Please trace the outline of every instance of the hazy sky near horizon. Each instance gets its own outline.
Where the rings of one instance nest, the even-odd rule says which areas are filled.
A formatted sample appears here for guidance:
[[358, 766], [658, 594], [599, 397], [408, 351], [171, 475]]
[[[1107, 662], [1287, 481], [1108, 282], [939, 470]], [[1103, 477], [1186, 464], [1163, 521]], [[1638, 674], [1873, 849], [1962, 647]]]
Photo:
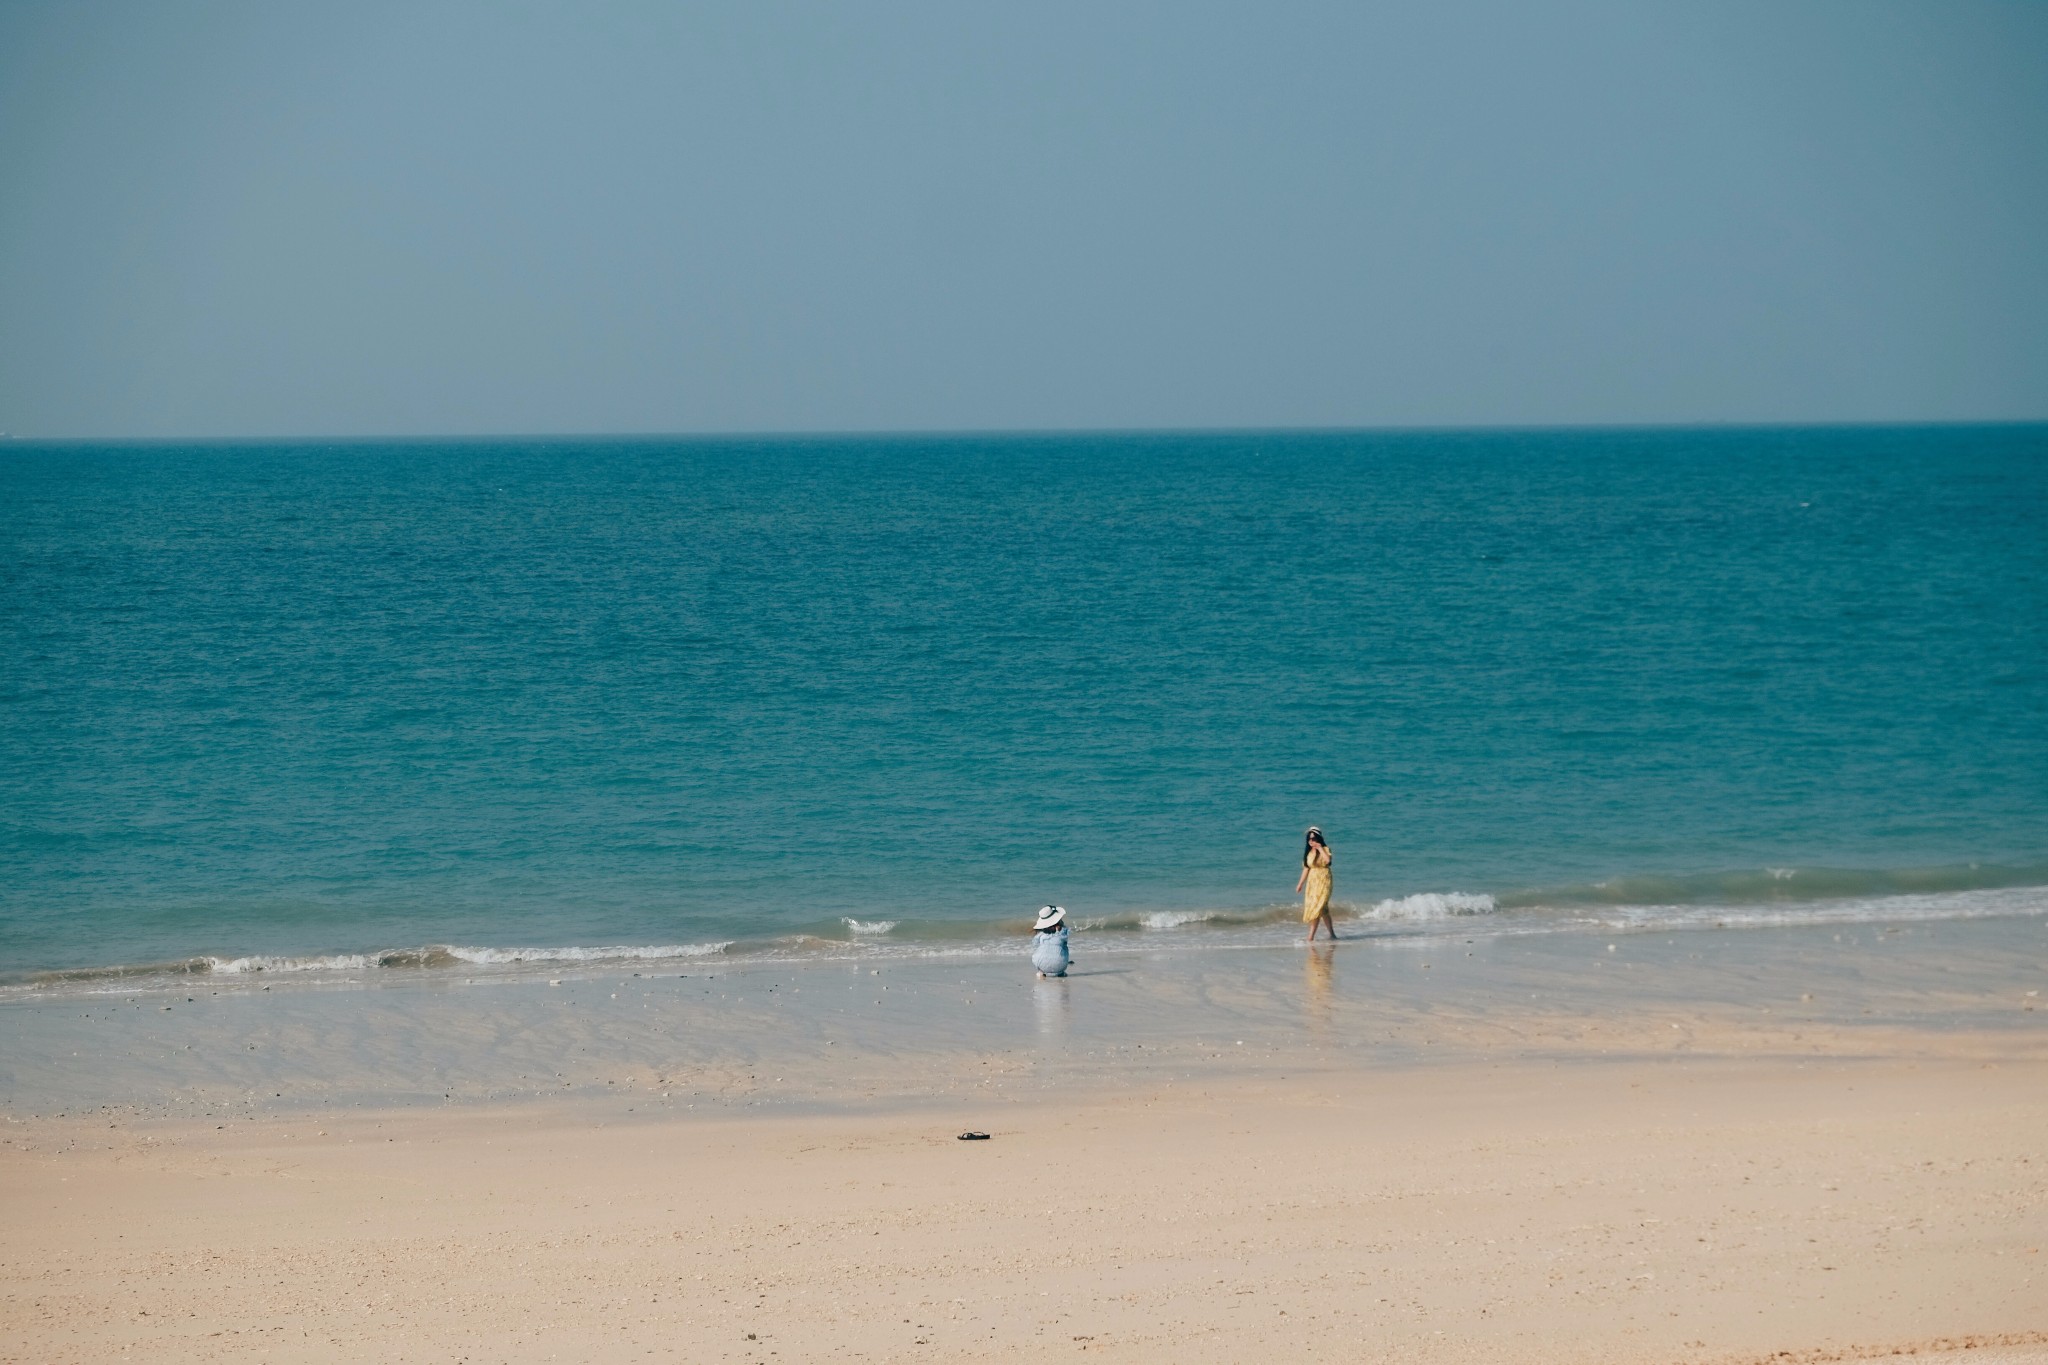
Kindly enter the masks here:
[[637, 3], [70, 3], [0, 2], [0, 428], [19, 436], [316, 435], [2048, 419], [2048, 4], [1846, 2], [1277, 4]]

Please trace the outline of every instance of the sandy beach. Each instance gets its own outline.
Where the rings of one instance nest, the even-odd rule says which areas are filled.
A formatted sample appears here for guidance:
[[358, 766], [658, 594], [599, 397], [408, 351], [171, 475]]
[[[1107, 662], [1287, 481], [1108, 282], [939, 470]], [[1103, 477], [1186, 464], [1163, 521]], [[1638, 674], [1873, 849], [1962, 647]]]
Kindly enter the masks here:
[[[999, 1359], [1719, 1362], [1874, 1359], [2048, 1361], [2048, 1033], [2039, 1010], [2039, 920], [1887, 930], [1645, 935], [1415, 944], [1352, 942], [1321, 958], [1295, 951], [1081, 953], [1075, 979], [1032, 984], [1011, 963], [763, 964], [713, 974], [504, 982], [480, 1003], [456, 990], [172, 992], [14, 1000], [6, 1007], [11, 1093], [0, 1159], [0, 1360], [526, 1361]], [[492, 1090], [490, 1057], [566, 1079]], [[380, 1096], [349, 1068], [408, 1056]], [[135, 1078], [188, 1058], [154, 1097]], [[67, 1042], [100, 1049], [68, 1070], [56, 1054]]]
[[[1829, 1063], [1770, 1061], [1486, 1066], [1149, 1087], [1122, 1095], [924, 1107], [883, 1114], [697, 1118], [551, 1109], [363, 1113], [315, 1122], [15, 1126], [2, 1154], [7, 1361], [218, 1360], [543, 1361], [929, 1359], [1613, 1361], [1857, 1360], [1903, 1352], [1999, 1363], [2047, 1360], [2048, 1065]], [[966, 1121], [986, 1124], [988, 1143], [953, 1138]]]

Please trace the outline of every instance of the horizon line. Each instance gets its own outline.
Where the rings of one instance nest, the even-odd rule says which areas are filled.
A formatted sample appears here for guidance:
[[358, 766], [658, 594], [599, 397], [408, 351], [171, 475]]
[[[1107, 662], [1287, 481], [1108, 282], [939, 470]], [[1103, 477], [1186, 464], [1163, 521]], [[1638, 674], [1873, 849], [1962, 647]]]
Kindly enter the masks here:
[[311, 443], [322, 444], [371, 444], [375, 443], [745, 441], [1051, 438], [1101, 436], [1358, 435], [1513, 433], [1962, 429], [2048, 426], [2048, 416], [2026, 418], [1765, 420], [1723, 419], [1683, 421], [1337, 425], [1174, 426], [746, 429], [595, 431], [357, 433], [34, 436], [0, 431], [0, 445], [139, 445]]

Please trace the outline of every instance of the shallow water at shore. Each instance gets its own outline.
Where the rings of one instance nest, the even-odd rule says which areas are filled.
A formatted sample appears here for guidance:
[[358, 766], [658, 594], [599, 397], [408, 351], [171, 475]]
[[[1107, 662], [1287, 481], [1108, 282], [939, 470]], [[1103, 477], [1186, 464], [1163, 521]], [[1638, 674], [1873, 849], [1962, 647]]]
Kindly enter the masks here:
[[[1511, 894], [1421, 893], [1364, 904], [1331, 903], [1332, 915], [1350, 934], [1376, 938], [1831, 926], [1863, 927], [2048, 914], [2048, 867], [1967, 866], [1899, 870], [1787, 869], [1663, 878], [1636, 877], [1583, 886]], [[1015, 955], [1028, 930], [1015, 920], [844, 919], [791, 932], [694, 943], [503, 946], [438, 944], [304, 955], [210, 956], [0, 975], [0, 1000], [25, 996], [102, 995], [202, 979], [210, 983], [253, 978], [352, 985], [389, 974], [461, 975], [466, 981], [626, 968], [657, 974], [673, 969], [754, 963], [895, 962], [941, 959], [1002, 959]], [[1096, 934], [1106, 951], [1215, 951], [1290, 943], [1299, 933], [1298, 906], [1290, 904], [1251, 909], [1171, 909], [1070, 916], [1075, 928]]]
[[1074, 1087], [1194, 1081], [1235, 1071], [1424, 1064], [1447, 1058], [1775, 1053], [1881, 1057], [1971, 1051], [2009, 1058], [2048, 1050], [2048, 919], [2033, 915], [1884, 924], [1516, 935], [1354, 935], [1333, 946], [1218, 941], [1206, 951], [1158, 951], [1133, 935], [1077, 934], [1075, 972], [1066, 980], [1036, 981], [1021, 955], [667, 964], [588, 963], [552, 976], [421, 974], [278, 980], [146, 981], [127, 991], [19, 995], [0, 1003], [0, 1110], [14, 1116], [103, 1109], [134, 1115], [242, 1114], [275, 1109], [589, 1099], [660, 1110], [897, 1103], [975, 1090], [1022, 1095]]

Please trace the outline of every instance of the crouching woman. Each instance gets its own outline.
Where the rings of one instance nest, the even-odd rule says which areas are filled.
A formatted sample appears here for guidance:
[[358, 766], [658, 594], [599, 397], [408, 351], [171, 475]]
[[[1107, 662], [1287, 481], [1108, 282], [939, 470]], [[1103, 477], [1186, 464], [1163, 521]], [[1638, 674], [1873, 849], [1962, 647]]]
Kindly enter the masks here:
[[1063, 907], [1047, 905], [1041, 909], [1034, 926], [1031, 960], [1040, 978], [1065, 976], [1070, 963], [1069, 932]]

